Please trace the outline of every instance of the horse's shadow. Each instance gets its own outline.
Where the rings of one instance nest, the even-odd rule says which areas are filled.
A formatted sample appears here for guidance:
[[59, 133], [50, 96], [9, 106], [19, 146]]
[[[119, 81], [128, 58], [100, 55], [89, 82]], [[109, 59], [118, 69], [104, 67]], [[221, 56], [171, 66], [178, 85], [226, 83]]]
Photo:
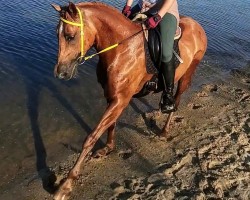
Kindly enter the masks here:
[[[146, 111], [139, 108], [135, 102], [133, 98], [129, 105], [133, 108], [133, 110], [141, 116], [145, 124], [145, 127], [150, 130], [153, 134], [158, 135], [161, 133], [162, 129], [157, 125], [155, 120], [154, 120], [150, 117], [147, 116], [147, 112]], [[136, 101], [139, 101], [142, 104], [147, 107], [150, 112], [157, 111], [146, 99], [142, 97], [143, 98], [138, 98]], [[145, 134], [145, 130], [139, 130], [138, 127], [132, 125], [128, 125], [130, 128], [131, 129], [136, 131], [142, 134]], [[124, 127], [124, 124], [123, 125]]]
[[[25, 85], [27, 96], [27, 100], [26, 104], [31, 127], [32, 133], [34, 140], [34, 144], [36, 156], [36, 167], [39, 177], [42, 181], [43, 187], [46, 191], [50, 193], [54, 193], [57, 188], [55, 187], [56, 177], [55, 173], [47, 164], [47, 154], [45, 146], [43, 140], [41, 131], [39, 125], [38, 116], [39, 118], [39, 98], [41, 90], [46, 89], [50, 91], [58, 102], [73, 116], [76, 121], [82, 128], [86, 133], [91, 133], [92, 129], [82, 118], [78, 113], [72, 106], [68, 100], [64, 97], [50, 79], [45, 77], [46, 78], [38, 79], [34, 80], [34, 78], [29, 70], [24, 68], [20, 68], [19, 71], [23, 78]], [[103, 146], [103, 144], [100, 140], [97, 146]], [[67, 85], [68, 83], [62, 83]], [[69, 84], [74, 84], [73, 82]]]

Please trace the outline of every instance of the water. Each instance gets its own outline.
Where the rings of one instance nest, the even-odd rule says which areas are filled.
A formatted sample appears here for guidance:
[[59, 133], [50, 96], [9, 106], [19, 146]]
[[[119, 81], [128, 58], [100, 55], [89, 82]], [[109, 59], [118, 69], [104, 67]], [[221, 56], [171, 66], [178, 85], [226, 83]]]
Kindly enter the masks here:
[[249, 22], [250, 16], [249, 12], [250, 6], [250, 1], [239, 1], [235, 2], [231, 0], [223, 1], [224, 0], [200, 1], [193, 0], [189, 1], [181, 1], [179, 8], [180, 8], [180, 12], [186, 15], [191, 16], [202, 24], [208, 36], [208, 49], [206, 54], [208, 59], [209, 63], [215, 67], [220, 67], [226, 70], [229, 70], [233, 68], [238, 68], [246, 66], [246, 64], [250, 59], [250, 36], [249, 32], [250, 28]]
[[[74, 147], [79, 148], [79, 145], [85, 137], [94, 127], [104, 110], [105, 106], [102, 89], [97, 83], [95, 74], [96, 58], [87, 62], [80, 70], [78, 78], [67, 82], [53, 78], [53, 68], [56, 62], [57, 50], [56, 26], [58, 22], [57, 14], [50, 5], [51, 1], [12, 0], [14, 1], [2, 1], [0, 9], [0, 82], [0, 146], [1, 150], [0, 159], [0, 177], [3, 177], [0, 186], [4, 188], [11, 179], [18, 173], [30, 168], [35, 172], [47, 167], [56, 159], [56, 154], [70, 143]], [[191, 16], [201, 23], [208, 36], [208, 49], [203, 64], [210, 69], [218, 69], [227, 72], [234, 68], [242, 68], [250, 64], [250, 16], [249, 12], [250, 0], [243, 1], [201, 0], [190, 0], [188, 1], [179, 1], [180, 13]], [[125, 1], [105, 1], [120, 9], [121, 9]], [[53, 1], [64, 6], [67, 1]]]

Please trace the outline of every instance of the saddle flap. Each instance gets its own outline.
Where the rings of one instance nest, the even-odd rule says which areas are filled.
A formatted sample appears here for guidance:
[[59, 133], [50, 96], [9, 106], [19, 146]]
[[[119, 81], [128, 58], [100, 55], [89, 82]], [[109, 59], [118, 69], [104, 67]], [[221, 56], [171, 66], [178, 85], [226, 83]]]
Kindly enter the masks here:
[[162, 45], [161, 36], [159, 31], [158, 28], [154, 28], [156, 29], [149, 29], [148, 32], [148, 46], [150, 55], [152, 60], [154, 64], [157, 68], [160, 66], [162, 57]]

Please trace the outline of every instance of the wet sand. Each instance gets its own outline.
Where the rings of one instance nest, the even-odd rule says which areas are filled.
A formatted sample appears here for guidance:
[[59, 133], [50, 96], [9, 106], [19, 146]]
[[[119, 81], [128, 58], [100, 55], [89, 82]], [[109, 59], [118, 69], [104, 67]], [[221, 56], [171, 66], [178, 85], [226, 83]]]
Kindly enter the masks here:
[[[157, 137], [167, 116], [157, 113], [159, 94], [133, 100], [130, 105], [122, 115], [118, 123], [116, 141], [116, 150], [106, 157], [101, 159], [90, 159], [84, 164], [82, 173], [77, 181], [71, 199], [79, 200], [86, 199], [108, 199], [112, 200], [125, 199], [135, 200], [140, 199], [146, 200], [157, 199], [161, 200], [172, 199], [250, 199], [250, 68], [249, 63], [244, 70], [233, 70], [228, 74], [220, 72], [208, 72], [205, 65], [201, 66], [196, 73], [191, 87], [184, 96], [178, 111], [174, 115], [171, 125], [171, 131], [166, 139]], [[48, 187], [43, 187], [43, 180], [48, 180], [50, 170], [57, 178], [56, 183], [60, 182], [75, 161], [81, 148], [79, 137], [75, 137], [76, 142], [72, 146], [62, 137], [63, 146], [55, 146], [52, 142], [46, 146], [48, 157], [48, 164], [51, 168], [41, 170], [37, 173], [35, 167], [35, 160], [28, 158], [23, 161], [23, 169], [14, 171], [10, 179], [5, 177], [5, 182], [0, 185], [0, 199], [10, 200], [15, 199], [29, 200], [52, 199]], [[67, 133], [74, 132], [73, 128]], [[56, 177], [50, 176], [51, 180]]]

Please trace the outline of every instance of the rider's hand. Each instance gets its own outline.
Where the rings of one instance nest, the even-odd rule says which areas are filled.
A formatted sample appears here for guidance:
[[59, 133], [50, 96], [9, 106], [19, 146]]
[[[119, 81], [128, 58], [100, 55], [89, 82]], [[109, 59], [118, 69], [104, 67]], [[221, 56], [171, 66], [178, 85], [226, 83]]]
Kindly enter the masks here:
[[146, 28], [148, 29], [152, 29], [156, 27], [160, 22], [162, 19], [162, 18], [158, 13], [153, 16], [149, 18], [145, 21]]
[[126, 18], [127, 16], [128, 18], [131, 13], [131, 6], [125, 5], [122, 11], [122, 14], [126, 16]]

